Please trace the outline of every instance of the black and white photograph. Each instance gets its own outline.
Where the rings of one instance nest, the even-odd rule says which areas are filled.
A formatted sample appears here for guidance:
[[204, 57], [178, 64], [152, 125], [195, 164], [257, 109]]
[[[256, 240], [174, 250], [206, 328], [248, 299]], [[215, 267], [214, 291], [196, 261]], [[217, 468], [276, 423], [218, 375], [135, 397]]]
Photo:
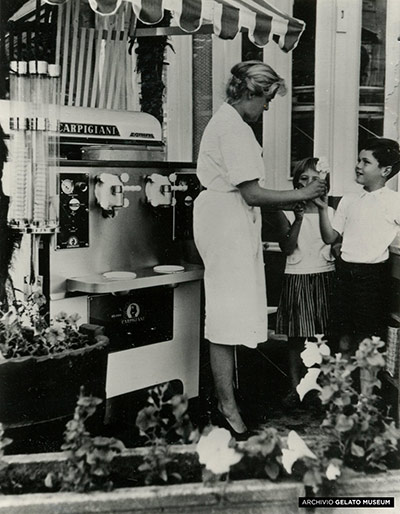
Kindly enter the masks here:
[[0, 514], [360, 514], [400, 514], [400, 0], [0, 0]]

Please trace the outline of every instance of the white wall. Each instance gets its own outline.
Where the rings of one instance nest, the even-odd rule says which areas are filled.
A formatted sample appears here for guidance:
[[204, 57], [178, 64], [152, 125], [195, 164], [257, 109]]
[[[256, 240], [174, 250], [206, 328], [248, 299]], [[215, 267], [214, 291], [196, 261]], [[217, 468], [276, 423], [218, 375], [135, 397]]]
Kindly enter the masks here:
[[191, 162], [193, 153], [193, 113], [192, 92], [193, 88], [192, 81], [192, 36], [172, 36], [170, 42], [174, 50], [168, 47], [166, 59], [169, 64], [167, 68], [167, 96], [165, 118], [166, 125], [167, 155], [168, 161], [186, 161]]
[[[385, 86], [385, 106], [384, 133], [385, 137], [391, 138], [396, 140], [400, 140], [400, 125], [399, 121], [400, 107], [400, 42], [397, 40], [400, 35], [400, 0], [387, 0], [386, 48], [386, 63]], [[398, 175], [388, 182], [389, 187], [395, 190], [400, 190], [400, 176]]]
[[212, 38], [212, 51], [213, 55], [212, 62], [212, 94], [213, 112], [215, 113], [225, 100], [225, 91], [226, 85], [230, 77], [230, 70], [232, 66], [241, 61], [241, 51], [242, 35], [239, 33], [234, 40], [223, 40], [213, 35]]
[[[291, 183], [288, 179], [290, 171], [291, 116], [292, 102], [291, 87], [292, 53], [284, 53], [275, 42], [271, 40], [264, 49], [264, 62], [270, 65], [286, 82], [288, 90], [287, 95], [283, 97], [277, 95], [271, 104], [269, 110], [263, 114], [263, 155], [266, 173], [266, 187], [274, 189], [292, 189]], [[274, 0], [269, 3], [277, 6], [281, 10], [289, 14], [292, 13], [293, 0]]]
[[354, 169], [357, 157], [358, 131], [359, 83], [362, 0], [317, 0], [316, 50], [315, 101], [315, 155], [327, 155], [330, 161], [332, 172], [331, 194], [336, 196], [358, 188], [354, 180]]

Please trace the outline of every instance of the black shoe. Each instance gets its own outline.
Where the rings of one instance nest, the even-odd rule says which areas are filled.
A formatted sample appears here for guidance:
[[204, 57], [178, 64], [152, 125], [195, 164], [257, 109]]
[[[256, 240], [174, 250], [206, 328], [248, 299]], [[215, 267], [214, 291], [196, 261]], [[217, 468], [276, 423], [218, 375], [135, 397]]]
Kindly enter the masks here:
[[218, 427], [227, 429], [234, 438], [238, 441], [244, 441], [248, 439], [252, 435], [249, 429], [243, 432], [239, 432], [235, 431], [227, 419], [218, 408], [215, 408], [211, 415], [211, 422], [214, 426], [218, 426]]

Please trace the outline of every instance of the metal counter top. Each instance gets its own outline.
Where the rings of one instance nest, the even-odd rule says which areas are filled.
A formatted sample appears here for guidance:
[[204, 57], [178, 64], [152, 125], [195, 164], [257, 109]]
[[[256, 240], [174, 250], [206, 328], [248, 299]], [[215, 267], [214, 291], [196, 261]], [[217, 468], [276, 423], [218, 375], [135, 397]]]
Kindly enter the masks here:
[[157, 273], [151, 268], [144, 268], [132, 270], [136, 274], [136, 278], [120, 280], [106, 278], [100, 273], [96, 273], [79, 277], [72, 277], [67, 279], [67, 292], [95, 293], [114, 293], [163, 285], [173, 285], [185, 282], [200, 280], [203, 278], [204, 270], [202, 266], [193, 264], [184, 264], [184, 271], [169, 273]]

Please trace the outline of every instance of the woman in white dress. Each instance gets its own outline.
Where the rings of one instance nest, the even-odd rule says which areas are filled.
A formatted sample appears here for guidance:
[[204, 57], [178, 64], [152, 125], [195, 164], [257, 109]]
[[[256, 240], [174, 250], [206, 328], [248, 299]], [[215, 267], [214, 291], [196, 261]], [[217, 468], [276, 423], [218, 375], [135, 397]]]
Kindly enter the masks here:
[[261, 149], [248, 122], [254, 122], [269, 108], [269, 104], [276, 94], [284, 95], [286, 91], [284, 80], [269, 66], [259, 61], [246, 61], [233, 66], [227, 88], [227, 100], [214, 115], [205, 129], [200, 146], [197, 169], [198, 177], [204, 189], [196, 199], [194, 207], [194, 239], [205, 266], [204, 278], [206, 307], [205, 336], [210, 343], [210, 358], [216, 397], [218, 402], [215, 423], [226, 426], [238, 440], [246, 437], [247, 428], [239, 412], [234, 395], [233, 383], [234, 361], [234, 346], [241, 344], [251, 348], [267, 340], [267, 306], [261, 236], [261, 216], [259, 207], [265, 205], [279, 209], [294, 203], [318, 197], [325, 193], [325, 183], [319, 179], [303, 189], [282, 191], [267, 190], [263, 187], [264, 167]]

